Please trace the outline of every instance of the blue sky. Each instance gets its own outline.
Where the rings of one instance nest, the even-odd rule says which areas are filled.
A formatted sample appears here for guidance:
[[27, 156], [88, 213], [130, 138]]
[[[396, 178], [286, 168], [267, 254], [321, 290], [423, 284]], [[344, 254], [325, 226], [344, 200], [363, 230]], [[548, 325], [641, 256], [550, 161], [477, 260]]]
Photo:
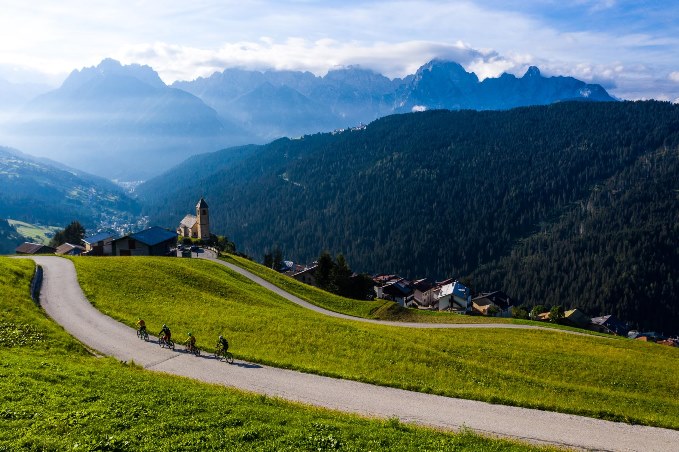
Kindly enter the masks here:
[[603, 84], [612, 94], [625, 99], [653, 98], [673, 101], [679, 99], [679, 0], [658, 2], [613, 0], [531, 1], [440, 1], [436, 0], [400, 1], [215, 1], [205, 0], [125, 1], [71, 0], [22, 2], [0, 0], [0, 78], [14, 82], [47, 82], [57, 85], [71, 70], [94, 65], [108, 56], [126, 62], [152, 65], [167, 83], [204, 76], [228, 67], [308, 70], [320, 75], [335, 67], [357, 64], [393, 77], [404, 76], [434, 57], [454, 59], [483, 78], [497, 76], [504, 71], [520, 75], [531, 65], [537, 65], [545, 75], [570, 75], [586, 81]]

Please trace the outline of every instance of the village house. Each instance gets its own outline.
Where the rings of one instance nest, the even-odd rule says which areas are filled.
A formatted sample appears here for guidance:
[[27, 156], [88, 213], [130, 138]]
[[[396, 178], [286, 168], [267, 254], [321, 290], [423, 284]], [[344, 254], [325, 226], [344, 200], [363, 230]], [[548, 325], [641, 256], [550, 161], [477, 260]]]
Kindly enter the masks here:
[[495, 311], [495, 316], [502, 317], [511, 317], [513, 303], [509, 296], [501, 291], [496, 291], [492, 292], [483, 292], [473, 299], [472, 302], [473, 310], [483, 315], [490, 315]]
[[315, 272], [317, 268], [317, 265], [313, 265], [305, 269], [296, 273], [292, 274], [292, 277], [297, 280], [308, 285], [317, 286], [315, 275]]
[[587, 328], [591, 323], [591, 318], [583, 312], [576, 308], [564, 312], [564, 319], [569, 323], [574, 326], [582, 328]]
[[68, 243], [64, 243], [56, 248], [55, 254], [62, 255], [68, 255], [72, 256], [81, 255], [85, 250], [85, 248], [81, 246]]
[[613, 315], [607, 315], [603, 316], [591, 318], [591, 325], [590, 329], [600, 332], [623, 336], [628, 336], [629, 328], [622, 322]]
[[443, 311], [443, 310], [455, 312], [463, 314], [467, 314], [471, 312], [473, 307], [472, 300], [471, 289], [470, 289], [458, 281], [454, 281], [446, 280], [440, 288], [438, 303], [438, 310]]
[[95, 235], [82, 239], [85, 246], [85, 254], [92, 256], [108, 256], [112, 254], [112, 242], [114, 239], [114, 235], [107, 232], [102, 232]]
[[177, 233], [155, 226], [145, 230], [116, 239], [112, 241], [112, 256], [162, 256], [177, 255], [173, 250], [176, 246], [177, 240]]
[[391, 283], [381, 288], [382, 298], [396, 302], [402, 307], [411, 307], [414, 299], [414, 292], [407, 280], [401, 278], [400, 280]]
[[181, 237], [186, 238], [196, 238], [205, 240], [210, 238], [209, 217], [209, 209], [207, 204], [202, 197], [196, 205], [196, 215], [188, 214], [183, 218], [176, 230], [177, 234]]
[[438, 300], [436, 297], [436, 293], [439, 288], [436, 284], [429, 279], [425, 278], [413, 282], [414, 298], [415, 303], [420, 307], [431, 307]]
[[56, 252], [55, 248], [41, 244], [36, 243], [24, 242], [15, 249], [15, 254], [53, 254]]

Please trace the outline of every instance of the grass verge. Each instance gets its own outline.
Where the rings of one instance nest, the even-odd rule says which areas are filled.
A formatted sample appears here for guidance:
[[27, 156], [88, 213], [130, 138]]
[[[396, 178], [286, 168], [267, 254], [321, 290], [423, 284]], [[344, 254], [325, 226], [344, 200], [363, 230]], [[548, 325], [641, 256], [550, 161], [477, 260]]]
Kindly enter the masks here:
[[185, 451], [225, 450], [356, 451], [370, 450], [423, 451], [454, 450], [524, 451], [545, 449], [510, 441], [486, 438], [469, 432], [452, 434], [410, 426], [394, 420], [379, 421], [313, 408], [148, 371], [107, 358], [96, 358], [45, 316], [32, 302], [29, 295], [29, 286], [34, 267], [32, 261], [0, 258], [0, 380], [0, 451], [32, 450]]
[[237, 357], [275, 366], [418, 391], [512, 405], [558, 411], [613, 420], [679, 429], [679, 374], [676, 370], [679, 359], [679, 349], [632, 341], [603, 341], [597, 337], [568, 335], [554, 331], [485, 329], [410, 329], [331, 318], [300, 307], [268, 291], [225, 267], [204, 260], [163, 258], [74, 258], [79, 280], [88, 298], [103, 312], [130, 325], [140, 316], [145, 318], [151, 331], [157, 331], [162, 323], [169, 324], [178, 340], [192, 330], [202, 348], [209, 348], [220, 333], [227, 336]]

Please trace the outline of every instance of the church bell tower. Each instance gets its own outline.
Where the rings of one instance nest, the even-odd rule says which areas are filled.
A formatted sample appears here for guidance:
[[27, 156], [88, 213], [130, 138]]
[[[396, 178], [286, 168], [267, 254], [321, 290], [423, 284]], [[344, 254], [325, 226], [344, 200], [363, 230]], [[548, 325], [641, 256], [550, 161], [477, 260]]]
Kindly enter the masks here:
[[203, 239], [210, 239], [209, 220], [208, 205], [202, 197], [196, 206], [196, 214], [198, 226], [198, 238]]

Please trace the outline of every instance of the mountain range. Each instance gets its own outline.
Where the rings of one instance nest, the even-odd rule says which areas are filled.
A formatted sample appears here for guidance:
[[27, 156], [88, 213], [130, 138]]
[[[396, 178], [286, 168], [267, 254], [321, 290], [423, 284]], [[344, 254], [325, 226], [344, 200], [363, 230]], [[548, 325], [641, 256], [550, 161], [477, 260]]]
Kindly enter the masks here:
[[480, 81], [475, 74], [466, 72], [461, 65], [449, 61], [433, 60], [403, 79], [391, 79], [361, 67], [350, 67], [331, 71], [321, 77], [308, 72], [294, 71], [257, 71], [229, 69], [206, 78], [166, 85], [152, 68], [135, 64], [125, 66], [112, 59], [106, 59], [96, 66], [73, 71], [59, 88], [36, 97], [0, 125], [1, 143], [110, 179], [141, 180], [159, 174], [192, 155], [245, 143], [263, 143], [282, 136], [292, 137], [353, 126], [390, 114], [431, 109], [462, 109], [491, 110], [552, 103], [567, 100], [608, 101], [613, 100], [601, 86], [588, 84], [569, 77], [543, 77], [537, 68], [532, 67], [520, 78], [508, 74]]

